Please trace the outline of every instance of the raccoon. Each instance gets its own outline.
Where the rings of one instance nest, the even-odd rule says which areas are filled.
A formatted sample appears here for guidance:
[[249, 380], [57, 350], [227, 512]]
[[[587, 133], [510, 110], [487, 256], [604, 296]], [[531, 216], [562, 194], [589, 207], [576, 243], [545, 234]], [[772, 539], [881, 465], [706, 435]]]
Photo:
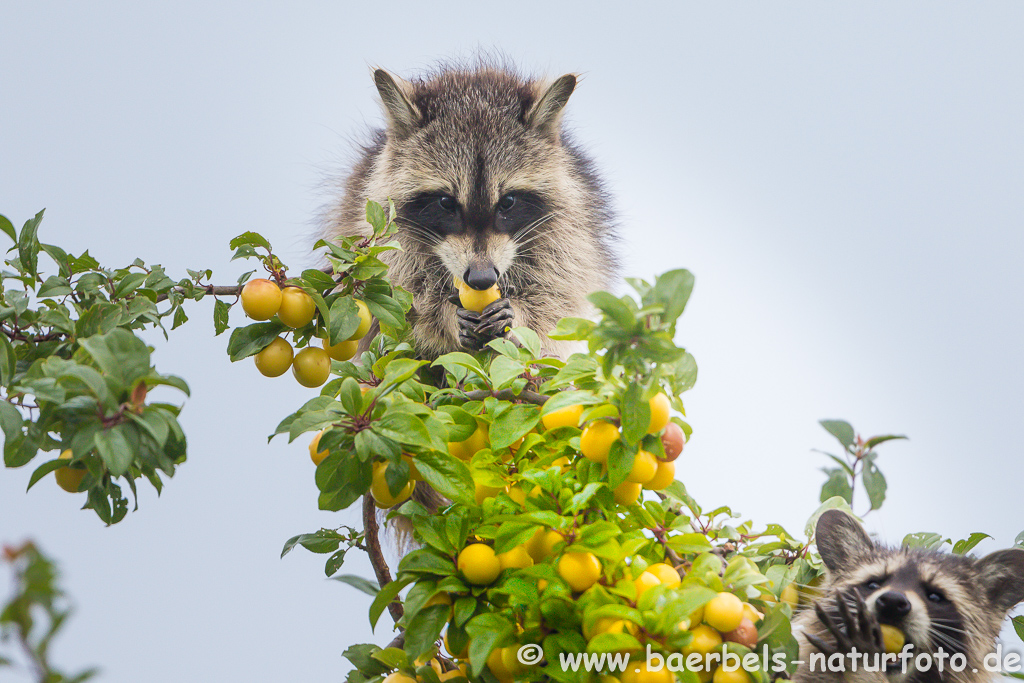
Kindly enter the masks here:
[[[323, 231], [327, 237], [365, 233], [365, 202], [393, 200], [396, 206], [397, 238], [403, 249], [385, 254], [392, 282], [413, 293], [411, 324], [417, 353], [427, 359], [464, 348], [476, 350], [514, 326], [526, 326], [540, 334], [544, 353], [564, 357], [571, 348], [546, 337], [561, 317], [587, 315], [587, 294], [610, 285], [618, 271], [616, 236], [609, 200], [591, 162], [562, 128], [562, 112], [578, 81], [572, 73], [548, 82], [520, 77], [513, 69], [481, 61], [469, 67], [443, 66], [428, 76], [407, 81], [378, 68], [373, 75], [386, 119], [386, 129], [376, 131], [345, 182], [341, 198], [326, 210]], [[453, 295], [455, 277], [476, 289], [486, 289], [497, 283], [504, 296], [479, 314], [462, 309]]]
[[[816, 544], [827, 569], [827, 579], [821, 590], [822, 598], [793, 621], [799, 639], [802, 664], [794, 677], [796, 681], [899, 681], [917, 683], [945, 681], [981, 682], [993, 678], [984, 666], [984, 657], [992, 651], [1007, 613], [1024, 599], [1024, 549], [1011, 549], [995, 552], [981, 559], [926, 550], [884, 547], [874, 543], [853, 517], [836, 509], [821, 514], [816, 529]], [[940, 673], [935, 658], [928, 670], [918, 669], [912, 658], [905, 672], [900, 662], [888, 663], [886, 673], [866, 671], [840, 673], [809, 670], [810, 653], [849, 653], [854, 646], [858, 652], [883, 653], [880, 624], [889, 624], [903, 631], [915, 657], [921, 653], [936, 654], [940, 647], [948, 656]], [[965, 666], [960, 673], [953, 670], [953, 655], [961, 655]]]

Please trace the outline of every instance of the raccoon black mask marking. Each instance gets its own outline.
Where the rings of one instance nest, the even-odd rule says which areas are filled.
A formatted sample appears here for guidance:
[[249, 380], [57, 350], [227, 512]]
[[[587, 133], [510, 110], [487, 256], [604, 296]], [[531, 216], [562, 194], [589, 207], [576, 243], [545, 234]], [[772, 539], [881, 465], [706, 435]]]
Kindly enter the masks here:
[[[823, 622], [831, 620], [846, 635], [856, 636], [861, 611], [869, 624], [889, 624], [902, 630], [915, 653], [935, 653], [940, 646], [948, 655], [963, 654], [968, 666], [962, 673], [910, 670], [905, 678], [897, 667], [888, 673], [889, 681], [901, 678], [919, 683], [944, 680], [981, 681], [993, 677], [983, 667], [984, 656], [992, 651], [1007, 612], [1024, 600], [1024, 550], [1012, 549], [995, 552], [981, 559], [921, 549], [889, 548], [875, 544], [853, 517], [836, 509], [821, 514], [816, 529], [816, 544], [828, 571], [816, 609], [807, 609], [793, 622], [801, 634], [801, 660], [807, 661], [811, 650], [833, 648], [838, 639]], [[843, 676], [807, 671], [806, 663], [797, 674], [797, 680], [839, 680]]]

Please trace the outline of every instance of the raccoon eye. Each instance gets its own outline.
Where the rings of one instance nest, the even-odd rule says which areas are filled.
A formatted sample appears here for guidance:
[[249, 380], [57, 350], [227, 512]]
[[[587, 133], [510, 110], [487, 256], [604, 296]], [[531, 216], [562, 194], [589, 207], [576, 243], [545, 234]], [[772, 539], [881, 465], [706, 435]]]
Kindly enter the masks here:
[[453, 213], [457, 213], [459, 206], [457, 200], [451, 196], [443, 195], [437, 198], [437, 201], [439, 206], [446, 211]]
[[927, 599], [932, 602], [940, 604], [947, 601], [945, 596], [941, 592], [934, 590], [928, 592]]
[[866, 583], [864, 586], [870, 590], [877, 590], [880, 586], [879, 582], [873, 580]]
[[507, 194], [500, 198], [497, 206], [499, 211], [506, 212], [512, 209], [516, 202], [516, 197], [512, 194]]

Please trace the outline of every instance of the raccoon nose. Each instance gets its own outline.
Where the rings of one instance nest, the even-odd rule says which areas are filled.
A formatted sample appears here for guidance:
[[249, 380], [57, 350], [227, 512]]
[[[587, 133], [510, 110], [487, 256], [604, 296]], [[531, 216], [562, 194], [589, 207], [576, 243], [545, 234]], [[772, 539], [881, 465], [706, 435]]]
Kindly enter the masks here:
[[911, 604], [904, 593], [894, 591], [888, 591], [880, 595], [876, 600], [876, 610], [880, 621], [885, 622], [888, 620], [897, 620], [906, 616], [911, 610]]
[[496, 268], [492, 267], [479, 269], [475, 266], [471, 266], [464, 274], [463, 279], [471, 288], [478, 290], [486, 290], [496, 284], [499, 274]]

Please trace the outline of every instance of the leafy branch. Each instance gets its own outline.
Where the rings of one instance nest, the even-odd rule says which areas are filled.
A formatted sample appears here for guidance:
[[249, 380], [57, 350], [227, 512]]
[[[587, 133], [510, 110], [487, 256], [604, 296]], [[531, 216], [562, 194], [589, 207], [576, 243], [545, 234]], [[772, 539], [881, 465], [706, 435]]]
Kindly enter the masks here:
[[862, 483], [869, 501], [869, 512], [880, 508], [886, 498], [887, 484], [884, 476], [877, 465], [877, 454], [874, 448], [887, 441], [908, 439], [900, 435], [888, 435], [876, 436], [865, 439], [855, 432], [850, 423], [840, 420], [823, 420], [819, 423], [843, 445], [843, 457], [820, 451], [839, 466], [834, 468], [822, 468], [828, 478], [822, 487], [820, 499], [822, 502], [837, 496], [843, 499], [852, 507], [858, 481]]

